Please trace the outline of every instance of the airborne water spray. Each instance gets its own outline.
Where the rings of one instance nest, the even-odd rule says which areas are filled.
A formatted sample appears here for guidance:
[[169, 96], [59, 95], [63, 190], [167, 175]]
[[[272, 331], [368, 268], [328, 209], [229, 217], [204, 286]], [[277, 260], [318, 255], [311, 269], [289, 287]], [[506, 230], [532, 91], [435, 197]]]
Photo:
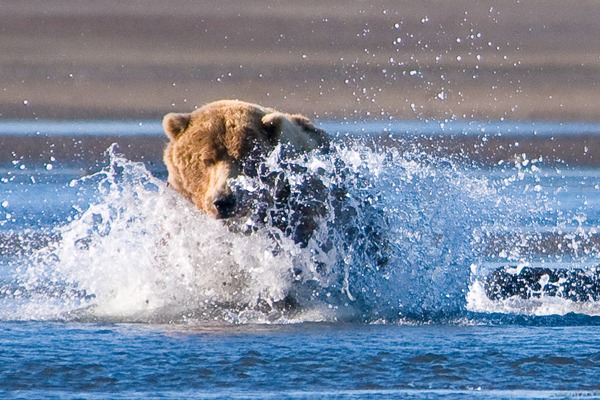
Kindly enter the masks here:
[[[403, 153], [396, 149], [374, 150], [359, 144], [339, 144], [331, 154], [310, 154], [283, 164], [274, 155], [265, 161], [264, 169], [282, 174], [295, 186], [291, 189], [301, 194], [303, 181], [311, 174], [320, 177], [327, 192], [325, 201], [330, 210], [352, 208], [351, 218], [342, 218], [343, 213], [329, 212], [315, 235], [304, 248], [267, 225], [249, 234], [232, 232], [227, 226], [200, 213], [151, 174], [143, 164], [128, 161], [111, 149], [109, 165], [98, 173], [73, 182], [70, 186], [97, 189], [91, 203], [70, 222], [53, 230], [57, 240], [19, 260], [12, 285], [21, 289], [11, 294], [14, 306], [31, 315], [12, 315], [5, 318], [68, 318], [131, 321], [152, 321], [217, 320], [242, 322], [352, 319], [361, 321], [394, 320], [408, 316], [455, 314], [463, 311], [469, 283], [470, 266], [478, 256], [472, 247], [473, 233], [484, 223], [504, 214], [504, 203], [484, 179], [468, 177], [447, 160], [435, 159], [415, 151]], [[237, 185], [260, 187], [260, 182], [244, 181]], [[342, 200], [335, 193], [341, 187], [345, 191]], [[294, 307], [278, 307], [291, 301]]]

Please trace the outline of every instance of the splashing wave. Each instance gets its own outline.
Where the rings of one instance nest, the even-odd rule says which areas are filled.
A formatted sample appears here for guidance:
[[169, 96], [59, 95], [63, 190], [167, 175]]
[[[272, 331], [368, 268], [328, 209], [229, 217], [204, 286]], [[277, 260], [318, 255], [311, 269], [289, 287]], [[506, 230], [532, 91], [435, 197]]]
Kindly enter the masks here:
[[[274, 154], [261, 167], [270, 173], [283, 174], [292, 185], [292, 193], [300, 194], [307, 176], [317, 177], [323, 184], [325, 212], [312, 239], [301, 246], [272, 226], [256, 224], [256, 218], [245, 221], [244, 229], [235, 229], [200, 213], [149, 172], [143, 164], [128, 161], [111, 148], [109, 165], [100, 172], [72, 182], [70, 186], [95, 187], [97, 194], [86, 210], [81, 210], [73, 221], [52, 229], [53, 242], [26, 254], [13, 264], [14, 275], [0, 290], [4, 304], [1, 319], [62, 319], [161, 322], [201, 321], [274, 322], [353, 320], [366, 322], [434, 319], [463, 315], [467, 311], [491, 311], [490, 302], [481, 291], [477, 268], [490, 252], [491, 233], [506, 226], [523, 226], [523, 219], [546, 212], [540, 195], [519, 199], [503, 192], [502, 187], [447, 160], [396, 149], [375, 150], [360, 144], [339, 144], [331, 154], [309, 154], [284, 165]], [[250, 194], [266, 190], [259, 178], [243, 177], [232, 183]], [[525, 244], [510, 243], [509, 252]]]

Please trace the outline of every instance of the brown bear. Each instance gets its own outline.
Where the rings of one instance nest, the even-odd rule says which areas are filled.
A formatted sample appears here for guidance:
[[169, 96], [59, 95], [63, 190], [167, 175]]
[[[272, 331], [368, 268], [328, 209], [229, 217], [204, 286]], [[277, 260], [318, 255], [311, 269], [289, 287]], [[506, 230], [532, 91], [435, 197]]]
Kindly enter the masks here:
[[[389, 241], [386, 235], [385, 218], [381, 211], [371, 205], [371, 198], [361, 196], [365, 193], [360, 171], [346, 164], [338, 152], [339, 144], [331, 147], [327, 134], [313, 125], [306, 117], [295, 114], [287, 114], [254, 104], [235, 100], [223, 100], [207, 104], [192, 113], [170, 113], [163, 118], [163, 128], [170, 140], [165, 149], [164, 161], [168, 169], [168, 184], [196, 205], [198, 209], [210, 216], [222, 220], [232, 232], [248, 234], [259, 231], [273, 239], [273, 253], [277, 254], [286, 247], [285, 240], [289, 239], [301, 248], [309, 248], [310, 262], [295, 264], [292, 273], [295, 282], [302, 282], [307, 266], [309, 281], [316, 274], [340, 287], [347, 287], [345, 275], [336, 275], [340, 269], [347, 268], [349, 256], [358, 265], [383, 269], [388, 262]], [[283, 303], [283, 308], [294, 307], [296, 294], [290, 292]], [[294, 290], [304, 290], [302, 285]]]
[[[243, 175], [253, 178], [257, 177], [259, 165], [272, 151], [279, 144], [284, 145], [291, 152], [298, 155], [318, 149], [326, 151], [329, 145], [327, 134], [314, 126], [308, 118], [297, 114], [286, 114], [258, 105], [236, 100], [222, 100], [207, 104], [191, 113], [168, 113], [163, 119], [163, 129], [170, 140], [164, 152], [164, 161], [168, 170], [168, 182], [170, 186], [194, 203], [198, 209], [211, 216], [220, 219], [237, 217], [245, 212], [239, 198], [230, 186], [230, 179]], [[308, 226], [302, 234], [303, 238], [294, 240], [305, 242], [314, 226]], [[299, 225], [306, 221], [299, 219]]]

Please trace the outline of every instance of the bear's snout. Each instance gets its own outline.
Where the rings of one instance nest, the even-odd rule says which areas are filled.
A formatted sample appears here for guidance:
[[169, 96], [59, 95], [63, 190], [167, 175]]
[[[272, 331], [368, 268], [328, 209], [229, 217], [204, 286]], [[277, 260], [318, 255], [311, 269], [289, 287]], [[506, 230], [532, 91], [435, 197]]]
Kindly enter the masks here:
[[212, 202], [217, 212], [216, 218], [220, 219], [233, 217], [235, 215], [236, 205], [236, 197], [232, 194], [227, 194], [218, 197]]

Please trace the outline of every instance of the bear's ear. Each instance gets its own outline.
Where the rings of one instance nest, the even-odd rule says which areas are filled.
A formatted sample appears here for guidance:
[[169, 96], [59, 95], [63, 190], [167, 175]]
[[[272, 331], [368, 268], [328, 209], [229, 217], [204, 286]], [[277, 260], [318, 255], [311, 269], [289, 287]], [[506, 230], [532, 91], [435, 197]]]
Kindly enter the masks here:
[[168, 137], [169, 137], [173, 140], [177, 139], [183, 132], [187, 127], [189, 123], [191, 114], [187, 113], [170, 113], [165, 115], [162, 123], [163, 129]]
[[290, 120], [294, 122], [303, 129], [303, 131], [307, 134], [316, 142], [318, 147], [320, 147], [322, 151], [327, 152], [329, 151], [329, 139], [327, 133], [323, 130], [319, 128], [315, 127], [311, 120], [304, 116], [299, 114], [295, 114], [290, 116]]
[[298, 125], [305, 129], [310, 130], [315, 130], [315, 128], [311, 121], [306, 117], [300, 114], [294, 114], [289, 116], [290, 120], [294, 122]]
[[275, 143], [279, 140], [279, 134], [281, 133], [282, 125], [284, 121], [285, 117], [282, 113], [277, 112], [273, 112], [263, 116], [262, 123], [268, 138]]

